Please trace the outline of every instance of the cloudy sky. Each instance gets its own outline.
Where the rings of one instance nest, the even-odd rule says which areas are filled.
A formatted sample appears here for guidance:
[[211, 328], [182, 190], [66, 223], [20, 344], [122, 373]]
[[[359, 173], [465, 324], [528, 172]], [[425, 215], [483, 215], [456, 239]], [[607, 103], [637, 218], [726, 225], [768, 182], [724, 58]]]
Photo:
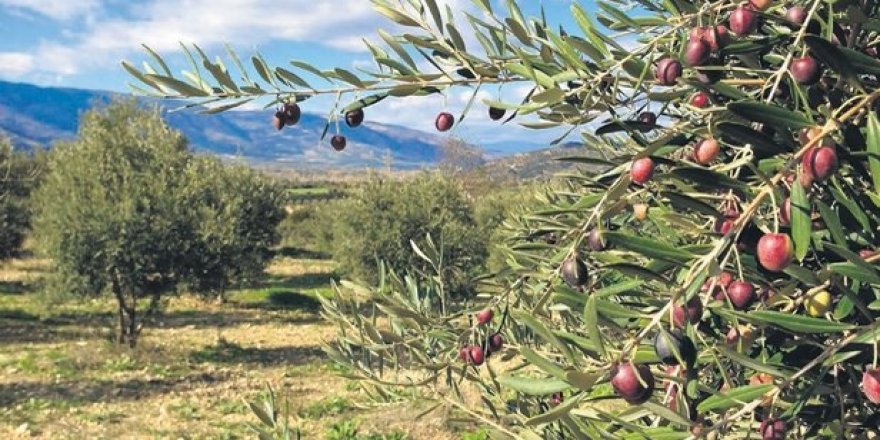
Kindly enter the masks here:
[[[130, 79], [119, 66], [120, 59], [128, 59], [138, 65], [145, 57], [139, 46], [145, 43], [167, 57], [176, 71], [186, 68], [179, 54], [179, 42], [197, 43], [211, 55], [223, 53], [223, 45], [229, 43], [244, 56], [260, 51], [272, 64], [281, 65], [292, 59], [307, 60], [319, 68], [344, 67], [351, 69], [371, 65], [362, 38], [377, 40], [377, 28], [389, 28], [389, 22], [372, 10], [369, 0], [0, 0], [0, 29], [4, 30], [0, 45], [0, 79], [41, 85], [99, 89], [127, 92]], [[433, 115], [443, 107], [454, 113], [464, 106], [470, 94], [461, 89], [443, 97], [386, 101], [371, 110], [370, 119], [397, 123], [427, 130], [433, 126]], [[500, 130], [479, 111], [469, 123], [459, 129], [459, 136], [477, 138], [492, 137], [492, 141], [551, 139], [555, 133]], [[573, 0], [525, 0], [519, 2], [527, 15], [536, 15], [543, 3], [549, 21], [571, 27], [569, 7]], [[456, 13], [475, 10], [470, 0], [437, 0], [451, 6]], [[307, 104], [306, 111], [325, 112], [329, 103], [320, 101]], [[523, 91], [508, 87], [503, 93], [507, 96], [519, 95]], [[591, 0], [582, 0], [585, 9], [594, 10]], [[491, 0], [498, 11], [503, 9], [501, 0]], [[494, 90], [486, 90], [492, 97], [499, 93]]]

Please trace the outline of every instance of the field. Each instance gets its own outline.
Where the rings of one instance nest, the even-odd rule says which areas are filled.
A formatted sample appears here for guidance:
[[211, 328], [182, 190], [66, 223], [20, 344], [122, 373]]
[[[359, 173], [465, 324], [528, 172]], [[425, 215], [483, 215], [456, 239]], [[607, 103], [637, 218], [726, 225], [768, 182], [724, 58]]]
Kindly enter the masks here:
[[446, 429], [438, 413], [415, 422], [414, 417], [423, 409], [411, 404], [371, 405], [355, 385], [338, 376], [339, 370], [326, 361], [319, 345], [335, 335], [332, 328], [320, 319], [316, 295], [330, 295], [329, 281], [333, 271], [333, 262], [294, 255], [275, 258], [261, 287], [233, 292], [224, 304], [185, 296], [172, 298], [156, 321], [146, 328], [136, 350], [114, 343], [115, 308], [108, 299], [50, 302], [35, 287], [48, 263], [35, 259], [14, 260], [0, 267], [0, 438], [221, 438], [256, 438], [247, 425], [257, 421], [245, 402], [259, 398], [270, 385], [289, 409], [291, 423], [301, 430], [302, 438], [355, 439], [447, 439], [461, 436]]

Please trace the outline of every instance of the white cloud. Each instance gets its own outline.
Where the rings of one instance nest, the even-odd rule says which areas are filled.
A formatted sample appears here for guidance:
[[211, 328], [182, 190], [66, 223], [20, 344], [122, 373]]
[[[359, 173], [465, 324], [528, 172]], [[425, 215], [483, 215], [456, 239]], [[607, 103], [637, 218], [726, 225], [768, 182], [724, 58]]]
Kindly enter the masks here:
[[[307, 42], [355, 52], [365, 50], [361, 38], [374, 35], [376, 28], [388, 22], [372, 10], [367, 0], [335, 0], [331, 1], [289, 0], [282, 2], [275, 0], [152, 0], [148, 2], [130, 2], [124, 17], [107, 15], [83, 17], [81, 30], [63, 32], [63, 41], [45, 41], [29, 51], [30, 62], [23, 62], [20, 52], [0, 53], [4, 60], [13, 57], [18, 61], [13, 67], [0, 64], [0, 76], [18, 77], [34, 73], [46, 73], [67, 75], [114, 65], [119, 59], [137, 52], [142, 42], [159, 51], [178, 51], [179, 42], [196, 43], [209, 50], [227, 42], [247, 46], [254, 46], [273, 40]], [[74, 18], [99, 9], [99, 0], [0, 0], [0, 4], [40, 13], [59, 20]]]
[[[314, 42], [351, 50], [349, 44], [371, 29], [377, 18], [370, 7], [369, 2], [362, 0], [341, 0], [317, 2], [313, 0], [290, 0], [283, 2], [271, 0], [154, 0], [148, 4], [136, 9], [136, 20], [112, 19], [101, 23], [85, 35], [82, 42], [85, 46], [102, 50], [129, 50], [141, 43], [146, 43], [160, 50], [177, 49], [179, 41], [194, 42], [207, 46], [225, 42], [234, 42], [242, 44], [256, 44], [272, 39]], [[359, 42], [355, 49], [361, 49]]]
[[32, 55], [19, 52], [8, 52], [4, 53], [0, 53], [0, 73], [7, 73], [13, 76], [17, 76], [22, 75], [30, 71], [34, 68], [34, 59]]
[[[355, 53], [365, 51], [362, 38], [374, 38], [377, 28], [395, 26], [374, 11], [368, 0], [183, 0], [153, 0], [121, 3], [114, 0], [0, 0], [0, 4], [61, 20], [80, 19], [76, 27], [64, 29], [60, 40], [45, 41], [30, 50], [31, 58], [40, 62], [19, 63], [14, 67], [0, 66], [0, 76], [16, 77], [34, 73], [67, 75], [112, 66], [120, 59], [138, 52], [141, 42], [161, 52], [177, 52], [180, 42], [195, 43], [210, 51], [225, 43], [233, 43], [239, 46], [255, 46], [271, 41], [291, 41], [312, 43]], [[448, 5], [455, 11], [457, 24], [471, 47], [476, 47], [476, 43], [464, 22], [462, 12], [475, 10], [467, 0], [440, 0], [441, 9]], [[4, 57], [12, 57], [16, 53], [0, 53]], [[125, 4], [123, 14], [115, 10]]]
[[99, 9], [100, 0], [0, 0], [0, 6], [21, 10], [49, 17], [58, 20], [67, 20], [93, 13]]

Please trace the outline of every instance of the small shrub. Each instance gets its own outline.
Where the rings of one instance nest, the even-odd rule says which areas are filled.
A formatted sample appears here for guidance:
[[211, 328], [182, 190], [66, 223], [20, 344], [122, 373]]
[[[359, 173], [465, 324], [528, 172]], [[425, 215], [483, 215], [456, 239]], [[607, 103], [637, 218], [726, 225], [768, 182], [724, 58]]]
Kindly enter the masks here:
[[351, 409], [352, 405], [348, 399], [341, 397], [336, 396], [324, 399], [323, 399], [313, 403], [300, 411], [299, 415], [304, 418], [312, 418], [316, 419], [328, 416], [339, 415]]
[[177, 251], [184, 254], [185, 279], [189, 287], [199, 292], [223, 294], [231, 284], [250, 283], [260, 278], [271, 255], [270, 248], [278, 242], [277, 227], [283, 217], [281, 188], [273, 181], [241, 165], [225, 165], [215, 158], [197, 157], [191, 161], [185, 172], [185, 188], [180, 195], [182, 206], [191, 206], [189, 223], [194, 233], [191, 243]]
[[38, 151], [31, 155], [13, 150], [11, 145], [7, 139], [0, 137], [0, 259], [10, 258], [16, 255], [21, 249], [30, 226], [31, 218], [29, 195], [39, 182], [39, 178], [42, 170], [44, 155]]
[[463, 432], [461, 436], [461, 440], [488, 440], [488, 432], [484, 429], [480, 429], [475, 431], [469, 431]]
[[487, 248], [488, 256], [486, 262], [486, 267], [490, 273], [495, 273], [505, 268], [505, 256], [503, 246], [509, 239], [511, 232], [508, 228], [504, 228], [505, 221], [523, 211], [531, 204], [533, 198], [527, 187], [520, 185], [512, 189], [505, 189], [494, 187], [483, 192], [482, 196], [477, 198], [475, 202], [475, 220], [479, 228], [487, 239]]
[[311, 201], [289, 205], [287, 214], [278, 226], [278, 232], [280, 236], [280, 246], [300, 256], [322, 257], [326, 254], [332, 254], [334, 226], [336, 222], [336, 215], [344, 202], [341, 198], [331, 200]]
[[378, 265], [380, 259], [393, 269], [426, 272], [431, 266], [412, 249], [411, 242], [424, 247], [428, 235], [435, 242], [442, 257], [444, 270], [441, 276], [448, 291], [453, 294], [464, 294], [470, 291], [472, 278], [483, 265], [487, 254], [487, 236], [477, 227], [472, 205], [464, 195], [460, 186], [449, 178], [439, 174], [426, 173], [402, 182], [393, 182], [377, 177], [352, 192], [351, 196], [337, 207], [333, 244], [333, 256], [343, 272], [370, 283], [377, 283]]
[[358, 440], [358, 423], [352, 420], [346, 420], [334, 424], [329, 428], [325, 436], [326, 440]]

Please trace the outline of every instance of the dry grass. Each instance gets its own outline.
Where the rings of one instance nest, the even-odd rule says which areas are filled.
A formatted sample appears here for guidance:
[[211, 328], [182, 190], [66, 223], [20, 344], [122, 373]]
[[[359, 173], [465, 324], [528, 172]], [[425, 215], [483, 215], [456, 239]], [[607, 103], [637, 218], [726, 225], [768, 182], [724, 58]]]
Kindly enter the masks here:
[[38, 280], [50, 262], [44, 259], [30, 258], [18, 258], [4, 262], [0, 261], [0, 282], [7, 283], [26, 283], [31, 284]]
[[334, 336], [334, 330], [316, 315], [314, 294], [327, 294], [325, 281], [334, 267], [326, 261], [287, 259], [272, 264], [266, 287], [234, 293], [227, 304], [210, 304], [191, 297], [173, 298], [160, 318], [146, 329], [136, 350], [113, 344], [114, 318], [112, 304], [104, 300], [49, 305], [30, 288], [48, 262], [22, 259], [0, 266], [0, 438], [254, 438], [246, 424], [257, 421], [243, 401], [256, 399], [270, 384], [288, 404], [292, 419], [302, 430], [303, 438], [322, 438], [334, 423], [355, 419], [361, 433], [405, 432], [412, 439], [455, 439], [438, 414], [415, 423], [412, 418], [423, 409], [406, 405], [370, 407], [361, 392], [339, 376], [320, 350], [321, 343]]

